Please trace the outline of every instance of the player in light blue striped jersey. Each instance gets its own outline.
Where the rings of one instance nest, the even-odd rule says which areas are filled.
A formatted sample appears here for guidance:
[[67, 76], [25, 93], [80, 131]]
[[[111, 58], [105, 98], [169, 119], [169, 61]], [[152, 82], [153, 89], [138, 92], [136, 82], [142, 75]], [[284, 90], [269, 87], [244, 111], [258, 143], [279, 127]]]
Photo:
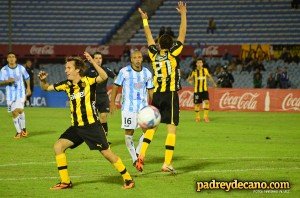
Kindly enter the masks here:
[[[26, 98], [26, 96], [31, 94], [30, 83], [30, 79], [29, 75], [26, 70], [23, 66], [17, 63], [17, 59], [15, 54], [11, 52], [7, 54], [7, 60], [8, 64], [3, 67], [0, 71], [0, 86], [6, 86], [6, 97], [8, 112], [11, 112], [13, 117], [13, 122], [17, 132], [14, 138], [19, 139], [22, 137], [27, 137], [28, 133], [26, 130], [25, 120], [24, 105]], [[26, 82], [27, 87], [25, 90], [24, 79]]]
[[136, 149], [135, 148], [133, 140], [133, 136], [134, 130], [138, 127], [137, 120], [137, 114], [143, 107], [148, 106], [148, 96], [151, 100], [154, 86], [152, 80], [152, 75], [150, 71], [146, 68], [142, 66], [143, 57], [140, 51], [137, 50], [131, 53], [131, 64], [121, 69], [116, 79], [115, 79], [111, 94], [110, 110], [112, 112], [116, 110], [116, 106], [115, 101], [119, 87], [122, 87], [122, 98], [121, 105], [122, 123], [121, 128], [125, 129], [125, 142], [129, 152], [133, 161], [134, 167], [136, 162], [138, 153], [144, 137], [142, 134], [139, 143]]

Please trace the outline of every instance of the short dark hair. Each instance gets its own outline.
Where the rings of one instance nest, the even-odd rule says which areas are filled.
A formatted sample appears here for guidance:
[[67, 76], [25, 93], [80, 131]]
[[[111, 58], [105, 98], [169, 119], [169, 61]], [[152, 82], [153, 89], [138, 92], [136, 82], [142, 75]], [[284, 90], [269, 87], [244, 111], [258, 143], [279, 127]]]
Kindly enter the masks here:
[[80, 70], [79, 72], [80, 76], [84, 76], [85, 72], [87, 68], [87, 67], [84, 61], [81, 57], [73, 57], [71, 56], [66, 58], [66, 62], [74, 61], [74, 63], [75, 69], [79, 69]]
[[92, 56], [94, 59], [96, 55], [101, 55], [102, 56], [101, 52], [95, 52]]
[[11, 54], [13, 54], [16, 58], [16, 54], [13, 52], [11, 51], [7, 53], [7, 56]]
[[159, 39], [158, 41], [161, 49], [170, 49], [173, 45], [173, 39], [170, 35], [166, 34], [163, 34]]

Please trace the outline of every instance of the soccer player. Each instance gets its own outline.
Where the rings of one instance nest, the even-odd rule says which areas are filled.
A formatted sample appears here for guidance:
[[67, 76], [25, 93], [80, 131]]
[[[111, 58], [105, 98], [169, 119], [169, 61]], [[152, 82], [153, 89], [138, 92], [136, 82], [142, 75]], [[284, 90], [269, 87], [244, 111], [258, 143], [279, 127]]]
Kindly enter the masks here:
[[208, 114], [209, 112], [209, 96], [207, 82], [207, 78], [213, 83], [216, 88], [218, 86], [217, 85], [209, 73], [207, 68], [204, 68], [204, 61], [202, 58], [198, 58], [195, 65], [194, 69], [191, 73], [187, 80], [192, 85], [194, 81], [194, 105], [195, 103], [194, 109], [196, 114], [195, 116], [195, 120], [196, 122], [200, 122], [200, 108], [202, 104], [203, 101], [204, 105], [204, 122], [209, 122]]
[[[96, 89], [96, 107], [99, 113], [99, 115], [100, 121], [104, 129], [106, 136], [108, 135], [107, 115], [110, 111], [109, 106], [109, 99], [106, 88], [108, 79], [107, 81], [107, 78], [104, 82], [97, 84]], [[102, 66], [103, 58], [101, 53], [100, 52], [96, 52], [93, 54], [93, 58], [98, 65], [101, 66], [108, 76], [108, 77], [113, 78], [116, 76], [114, 72], [108, 68]], [[89, 67], [86, 73], [88, 77], [94, 77], [98, 76], [98, 74], [94, 67]]]
[[122, 87], [122, 123], [121, 128], [125, 129], [125, 142], [128, 150], [131, 156], [134, 167], [136, 164], [137, 158], [144, 136], [141, 136], [137, 148], [135, 149], [133, 138], [134, 130], [138, 127], [137, 120], [137, 114], [143, 107], [148, 106], [148, 95], [151, 101], [154, 86], [153, 85], [151, 72], [146, 68], [142, 66], [143, 57], [140, 51], [136, 50], [131, 53], [131, 64], [125, 67], [120, 70], [116, 79], [113, 86], [111, 94], [111, 100], [110, 104], [112, 114], [116, 108], [115, 101], [119, 86]]
[[71, 125], [59, 138], [54, 145], [54, 149], [58, 170], [61, 180], [58, 184], [54, 185], [51, 189], [56, 190], [71, 188], [72, 186], [67, 167], [67, 163], [65, 151], [69, 148], [75, 148], [84, 142], [89, 146], [90, 150], [99, 150], [104, 157], [113, 164], [115, 168], [119, 171], [123, 178], [124, 182], [123, 188], [129, 189], [134, 187], [134, 182], [120, 158], [113, 153], [110, 149], [103, 128], [100, 124], [96, 110], [94, 106], [95, 100], [95, 95], [96, 83], [101, 83], [107, 79], [107, 75], [103, 69], [99, 66], [89, 54], [86, 51], [84, 54], [87, 60], [93, 65], [99, 75], [95, 78], [84, 76], [86, 66], [83, 60], [79, 57], [71, 57], [66, 59], [65, 72], [67, 76], [67, 80], [51, 85], [46, 82], [47, 73], [42, 70], [39, 74], [40, 84], [43, 90], [50, 91], [65, 91], [69, 97], [71, 116]]
[[[147, 39], [149, 56], [151, 61], [154, 72], [154, 87], [155, 85], [153, 96], [152, 105], [158, 108], [161, 114], [161, 123], [167, 124], [167, 130], [168, 132], [165, 144], [165, 159], [162, 167], [162, 171], [167, 172], [176, 173], [176, 172], [172, 165], [173, 154], [175, 146], [176, 134], [176, 128], [179, 123], [179, 99], [177, 91], [181, 89], [180, 80], [180, 69], [177, 60], [178, 55], [181, 53], [186, 34], [187, 19], [186, 18], [186, 4], [179, 0], [177, 10], [181, 16], [181, 21], [177, 40], [174, 42], [172, 36], [165, 34], [160, 37], [158, 41], [160, 50], [156, 46], [149, 26], [147, 13], [139, 8], [139, 10], [143, 23], [146, 39]], [[137, 169], [143, 170], [144, 159], [146, 150], [152, 139], [156, 129], [146, 131], [138, 160], [136, 164]]]
[[[17, 133], [14, 137], [15, 139], [19, 139], [23, 137], [27, 137], [28, 133], [26, 129], [25, 115], [24, 108], [24, 104], [27, 96], [31, 95], [30, 83], [30, 79], [29, 75], [26, 70], [23, 66], [17, 63], [17, 59], [14, 53], [11, 52], [7, 54], [7, 60], [8, 64], [3, 67], [0, 72], [0, 86], [6, 86], [6, 96], [8, 111], [12, 113], [13, 121]], [[25, 91], [24, 79], [26, 82], [26, 89]]]
[[25, 105], [27, 106], [31, 106], [31, 99], [34, 89], [34, 71], [32, 65], [33, 65], [31, 60], [29, 58], [27, 61], [26, 59], [25, 66], [24, 64], [26, 70], [30, 77], [30, 84], [31, 94], [26, 97], [26, 100]]

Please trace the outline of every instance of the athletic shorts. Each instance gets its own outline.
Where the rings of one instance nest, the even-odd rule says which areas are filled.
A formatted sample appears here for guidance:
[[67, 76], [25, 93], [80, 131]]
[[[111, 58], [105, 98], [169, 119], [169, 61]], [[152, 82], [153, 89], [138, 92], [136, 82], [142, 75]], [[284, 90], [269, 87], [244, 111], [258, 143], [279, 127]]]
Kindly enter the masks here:
[[195, 92], [194, 95], [194, 104], [199, 104], [203, 103], [204, 100], [209, 100], [209, 95], [208, 91], [205, 91], [201, 92]]
[[176, 92], [154, 92], [153, 95], [152, 105], [156, 107], [160, 111], [161, 117], [161, 123], [172, 124], [176, 125], [176, 127], [179, 123], [179, 100], [178, 93]]
[[72, 126], [67, 129], [60, 137], [59, 139], [65, 139], [69, 140], [75, 144], [70, 148], [75, 148], [84, 142], [89, 146], [90, 150], [105, 150], [109, 148], [109, 145], [106, 138], [104, 130], [99, 121], [94, 123], [86, 126]]
[[121, 128], [126, 129], [134, 129], [138, 128], [137, 117], [138, 113], [134, 112], [122, 111], [121, 114], [122, 121]]
[[107, 94], [106, 93], [104, 94], [96, 94], [96, 106], [97, 110], [101, 113], [108, 113], [110, 112], [109, 105], [109, 99]]
[[24, 109], [25, 98], [23, 99], [18, 99], [15, 101], [7, 101], [7, 111], [10, 112], [14, 111], [16, 109]]

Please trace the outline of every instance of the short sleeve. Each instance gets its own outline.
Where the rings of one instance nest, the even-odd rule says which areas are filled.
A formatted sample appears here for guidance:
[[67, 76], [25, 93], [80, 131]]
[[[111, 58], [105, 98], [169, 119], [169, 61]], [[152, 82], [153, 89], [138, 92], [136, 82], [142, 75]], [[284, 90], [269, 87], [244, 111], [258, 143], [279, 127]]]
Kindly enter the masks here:
[[183, 45], [180, 41], [176, 41], [173, 45], [170, 50], [170, 52], [172, 56], [177, 56], [182, 52], [183, 46]]
[[28, 80], [30, 77], [24, 66], [21, 66], [21, 68], [22, 74], [25, 80]]
[[60, 83], [55, 83], [53, 86], [55, 91], [59, 92], [62, 91], [66, 91], [66, 90], [68, 87], [68, 81], [66, 80], [67, 81], [58, 82]]
[[90, 85], [92, 85], [96, 83], [97, 83], [96, 80], [97, 77], [86, 77], [87, 80]]
[[121, 69], [114, 82], [115, 85], [120, 86], [123, 84], [124, 78], [124, 71], [123, 73], [124, 69], [125, 68]]
[[158, 49], [157, 49], [156, 45], [150, 45], [148, 48], [148, 53], [151, 60], [152, 61], [154, 61], [154, 58], [157, 53], [158, 53]]
[[115, 78], [116, 74], [109, 68], [105, 67], [103, 67], [104, 70], [108, 76], [108, 77], [113, 78]]

